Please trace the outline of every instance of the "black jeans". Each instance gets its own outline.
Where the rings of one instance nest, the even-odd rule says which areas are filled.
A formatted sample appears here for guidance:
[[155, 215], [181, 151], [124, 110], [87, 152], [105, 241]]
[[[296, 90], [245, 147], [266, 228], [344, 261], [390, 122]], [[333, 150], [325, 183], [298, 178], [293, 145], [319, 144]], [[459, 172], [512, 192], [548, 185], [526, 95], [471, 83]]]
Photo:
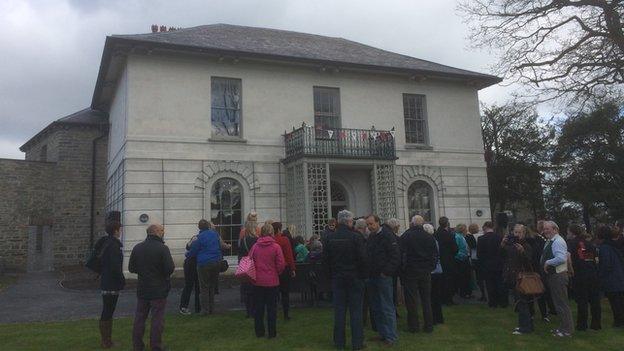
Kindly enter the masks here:
[[591, 284], [591, 281], [583, 280], [585, 281], [578, 281], [573, 284], [574, 294], [575, 300], [577, 304], [577, 322], [576, 326], [577, 330], [586, 330], [588, 327], [588, 306], [591, 313], [591, 323], [590, 325], [591, 329], [597, 330], [601, 329], [601, 310], [600, 293], [597, 288], [598, 284]]
[[200, 286], [200, 299], [203, 314], [212, 314], [214, 310], [214, 296], [216, 292], [218, 281], [220, 266], [220, 262], [212, 262], [214, 263], [209, 263], [203, 266], [198, 266], [197, 271], [198, 271]]
[[443, 324], [444, 320], [442, 310], [442, 305], [444, 302], [444, 291], [446, 286], [445, 281], [445, 277], [441, 274], [431, 274], [431, 302], [433, 323], [434, 325], [439, 324]]
[[420, 300], [421, 306], [423, 313], [423, 318], [424, 324], [422, 329], [426, 332], [431, 332], [433, 329], [433, 316], [431, 302], [431, 291], [432, 285], [430, 273], [425, 273], [412, 277], [406, 278], [402, 278], [401, 281], [403, 285], [407, 312], [408, 330], [411, 332], [415, 332], [419, 331], [418, 309], [418, 301]]
[[255, 309], [255, 333], [257, 337], [261, 337], [265, 336], [264, 315], [266, 310], [267, 315], [268, 337], [272, 338], [276, 336], [277, 303], [279, 287], [269, 287], [253, 286], [253, 293]]
[[101, 315], [100, 321], [109, 321], [113, 319], [113, 315], [115, 310], [119, 295], [117, 294], [102, 294], [103, 307]]
[[345, 334], [346, 324], [346, 315], [347, 309], [349, 310], [352, 348], [356, 350], [363, 348], [364, 338], [362, 315], [363, 309], [364, 281], [357, 278], [346, 278], [334, 277], [332, 280], [333, 304], [334, 310], [334, 328], [333, 335], [334, 345], [339, 348], [344, 348], [346, 344], [346, 338]]
[[200, 288], [195, 258], [187, 258], [184, 262], [184, 274], [185, 284], [181, 296], [180, 308], [188, 308], [190, 301], [190, 296], [194, 291], [195, 301], [195, 312], [199, 313], [201, 311], [200, 298]]
[[508, 296], [508, 292], [505, 287], [501, 271], [483, 271], [488, 297], [488, 307], [506, 307], [509, 305]]
[[518, 314], [518, 327], [520, 332], [525, 333], [530, 333], [534, 331], [533, 322], [530, 306], [531, 300], [530, 296], [522, 295], [514, 291], [515, 307], [516, 311]]
[[606, 292], [605, 294], [609, 301], [613, 315], [613, 327], [620, 327], [624, 326], [624, 292]]
[[460, 297], [464, 298], [468, 297], [472, 295], [471, 280], [472, 275], [471, 274], [471, 268], [470, 263], [467, 259], [466, 261], [457, 261], [456, 281], [458, 293]]
[[286, 267], [283, 272], [279, 277], [280, 284], [279, 287], [279, 291], [281, 295], [281, 301], [283, 309], [284, 317], [289, 319], [289, 309], [290, 305], [289, 300], [290, 287], [291, 275], [291, 271], [290, 267]]

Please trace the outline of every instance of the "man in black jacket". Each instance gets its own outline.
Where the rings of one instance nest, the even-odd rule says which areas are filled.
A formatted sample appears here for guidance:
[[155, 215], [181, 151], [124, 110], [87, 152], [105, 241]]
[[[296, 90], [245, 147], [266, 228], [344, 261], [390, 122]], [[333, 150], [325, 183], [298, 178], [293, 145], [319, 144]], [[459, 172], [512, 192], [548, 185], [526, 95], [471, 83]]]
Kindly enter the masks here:
[[415, 333], [419, 331], [417, 301], [419, 295], [423, 312], [424, 326], [423, 331], [429, 333], [433, 331], [433, 321], [431, 303], [431, 273], [435, 268], [437, 260], [437, 251], [435, 239], [429, 234], [424, 231], [423, 227], [424, 221], [423, 217], [416, 215], [411, 222], [411, 227], [399, 238], [399, 245], [401, 249], [402, 258], [401, 281], [404, 288], [405, 302], [407, 310], [408, 328], [410, 332]]
[[164, 328], [164, 316], [167, 296], [171, 287], [170, 276], [174, 271], [174, 264], [169, 249], [163, 242], [164, 230], [163, 225], [153, 224], [148, 227], [146, 240], [133, 248], [129, 262], [129, 272], [138, 274], [137, 303], [133, 328], [133, 346], [135, 351], [142, 351], [145, 347], [143, 340], [146, 320], [151, 309], [152, 318], [151, 322], [150, 343], [151, 350], [162, 350], [162, 335]]
[[386, 225], [381, 226], [379, 217], [375, 215], [369, 215], [366, 220], [370, 233], [367, 242], [367, 248], [370, 265], [370, 277], [368, 281], [368, 286], [370, 294], [370, 303], [378, 333], [379, 331], [381, 341], [388, 346], [394, 345], [398, 340], [398, 334], [396, 328], [396, 309], [393, 300], [392, 276], [397, 273], [400, 263], [400, 251], [398, 245], [396, 236], [390, 228]]
[[364, 279], [367, 275], [367, 267], [366, 246], [363, 236], [352, 231], [353, 221], [353, 214], [345, 209], [338, 213], [338, 223], [337, 230], [326, 238], [323, 255], [323, 263], [332, 279], [333, 302], [334, 308], [334, 330], [333, 337], [335, 346], [340, 349], [344, 348], [346, 343], [345, 336], [346, 312], [348, 307], [350, 314], [350, 325], [352, 336], [352, 350], [359, 350], [364, 348], [363, 319], [362, 315], [363, 309]]
[[477, 246], [477, 253], [478, 257], [484, 277], [488, 298], [488, 306], [493, 308], [500, 307], [508, 307], [508, 297], [504, 285], [502, 273], [503, 269], [503, 262], [501, 245], [502, 239], [502, 235], [495, 233], [493, 223], [487, 220], [482, 226], [484, 234], [478, 239]]
[[439, 220], [439, 227], [434, 236], [438, 243], [439, 247], [439, 257], [443, 272], [442, 277], [444, 284], [444, 291], [435, 293], [443, 294], [442, 295], [444, 303], [448, 305], [454, 305], [453, 296], [455, 292], [455, 284], [454, 280], [456, 269], [456, 262], [454, 258], [458, 250], [454, 234], [450, 229], [450, 223], [448, 218], [443, 216]]

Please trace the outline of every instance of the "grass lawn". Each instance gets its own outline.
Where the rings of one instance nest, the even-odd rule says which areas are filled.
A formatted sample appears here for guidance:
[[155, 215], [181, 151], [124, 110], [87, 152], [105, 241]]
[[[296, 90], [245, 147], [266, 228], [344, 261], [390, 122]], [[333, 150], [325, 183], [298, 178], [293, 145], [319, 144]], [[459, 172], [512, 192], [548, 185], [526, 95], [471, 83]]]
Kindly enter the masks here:
[[17, 279], [16, 277], [12, 275], [7, 275], [4, 274], [0, 275], [0, 292], [8, 286], [14, 283]]
[[[399, 326], [400, 340], [396, 350], [543, 350], [624, 350], [624, 331], [611, 328], [611, 314], [606, 305], [603, 311], [603, 331], [577, 332], [572, 338], [556, 339], [549, 334], [549, 330], [555, 327], [556, 319], [550, 324], [537, 322], [535, 334], [514, 337], [511, 332], [516, 325], [516, 316], [509, 308], [505, 310], [492, 310], [482, 305], [460, 305], [444, 309], [446, 324], [437, 327], [432, 335], [405, 333], [404, 311]], [[278, 338], [271, 340], [254, 338], [252, 320], [244, 319], [243, 312], [230, 312], [207, 317], [171, 315], [167, 316], [164, 339], [169, 350], [332, 350], [332, 317], [330, 309], [307, 308], [292, 310], [293, 319], [288, 324], [278, 319]], [[84, 320], [67, 322], [0, 325], [1, 350], [96, 350], [99, 340], [96, 320]], [[131, 350], [131, 318], [125, 318], [114, 321], [114, 340], [122, 344], [119, 350]], [[369, 340], [367, 350], [384, 349], [376, 343]], [[366, 330], [367, 339], [375, 334]]]

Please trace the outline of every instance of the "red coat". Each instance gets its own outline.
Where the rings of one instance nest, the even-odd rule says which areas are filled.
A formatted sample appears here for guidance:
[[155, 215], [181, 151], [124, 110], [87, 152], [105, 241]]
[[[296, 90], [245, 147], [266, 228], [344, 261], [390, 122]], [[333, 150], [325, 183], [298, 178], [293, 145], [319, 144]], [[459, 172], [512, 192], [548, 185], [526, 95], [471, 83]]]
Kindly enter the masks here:
[[281, 233], [275, 234], [275, 240], [279, 245], [281, 247], [287, 267], [288, 265], [293, 273], [296, 269], [295, 262], [291, 244], [289, 239]]
[[285, 261], [280, 247], [272, 237], [267, 236], [259, 238], [252, 248], [252, 258], [254, 262], [256, 271], [256, 279], [253, 285], [265, 287], [274, 287], [279, 286], [279, 276], [283, 271], [285, 267]]

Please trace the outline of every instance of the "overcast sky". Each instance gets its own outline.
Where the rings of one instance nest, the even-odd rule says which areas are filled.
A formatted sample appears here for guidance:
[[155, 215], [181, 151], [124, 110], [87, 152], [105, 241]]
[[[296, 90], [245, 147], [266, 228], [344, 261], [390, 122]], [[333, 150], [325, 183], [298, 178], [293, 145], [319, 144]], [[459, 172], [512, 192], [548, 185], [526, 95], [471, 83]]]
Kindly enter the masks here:
[[[456, 12], [456, 0], [387, 0], [383, 1], [373, 0], [198, 0], [0, 0], [0, 22], [4, 34], [0, 38], [0, 158], [23, 158], [23, 154], [17, 148], [52, 121], [89, 106], [91, 99], [106, 35], [144, 33], [149, 32], [151, 23], [179, 27], [189, 27], [206, 24], [223, 23], [272, 28], [341, 37], [395, 52], [461, 68], [487, 73], [496, 58], [488, 53], [471, 50], [469, 46], [467, 27]], [[503, 102], [511, 89], [495, 86], [480, 91], [480, 99], [486, 103]]]

